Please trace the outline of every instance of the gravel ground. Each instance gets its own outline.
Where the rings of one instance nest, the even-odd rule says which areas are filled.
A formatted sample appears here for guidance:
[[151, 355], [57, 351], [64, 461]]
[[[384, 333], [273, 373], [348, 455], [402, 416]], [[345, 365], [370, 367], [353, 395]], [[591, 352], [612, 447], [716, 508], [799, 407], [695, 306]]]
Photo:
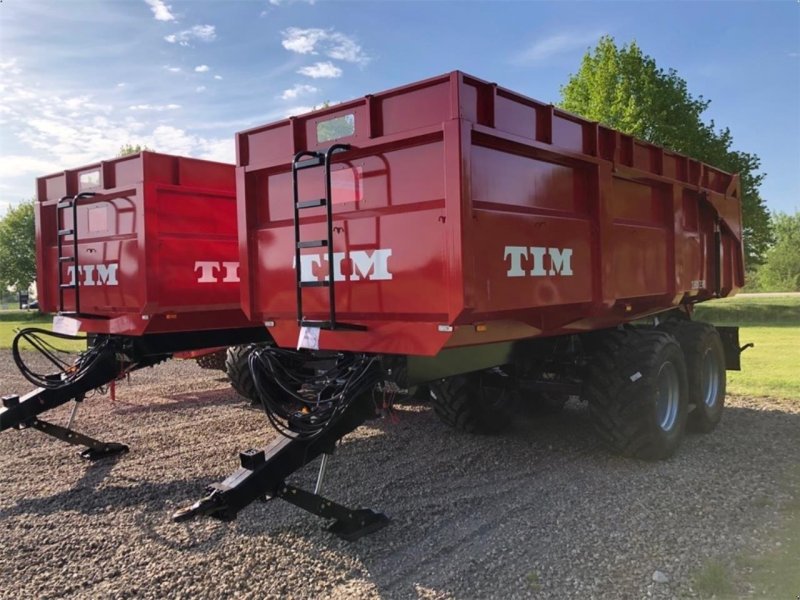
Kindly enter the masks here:
[[[238, 450], [265, 444], [273, 435], [261, 413], [246, 406], [218, 375], [188, 362], [175, 361], [133, 375], [130, 383], [119, 385], [116, 404], [104, 398], [86, 400], [75, 426], [100, 438], [129, 444], [132, 452], [117, 460], [90, 464], [80, 460], [73, 449], [34, 431], [0, 433], [0, 598], [378, 598], [693, 598], [692, 575], [710, 559], [730, 564], [735, 556], [758, 553], [773, 545], [782, 509], [793, 500], [787, 474], [800, 463], [800, 401], [731, 398], [722, 425], [711, 435], [687, 437], [675, 458], [662, 463], [647, 463], [614, 457], [599, 446], [583, 407], [569, 405], [563, 415], [519, 422], [510, 433], [497, 437], [470, 436], [446, 429], [425, 405], [399, 406], [397, 422], [372, 422], [345, 438], [329, 468], [324, 493], [346, 505], [375, 507], [393, 518], [389, 527], [351, 544], [327, 534], [322, 520], [279, 501], [250, 505], [229, 525], [208, 519], [178, 525], [170, 521], [171, 512], [201, 497], [204, 487], [236, 470]], [[29, 390], [6, 353], [0, 359], [0, 390], [22, 392]], [[299, 472], [292, 483], [312, 488], [316, 463]], [[47, 416], [63, 423], [70, 408], [61, 407]], [[666, 574], [666, 583], [653, 582], [655, 570]]]

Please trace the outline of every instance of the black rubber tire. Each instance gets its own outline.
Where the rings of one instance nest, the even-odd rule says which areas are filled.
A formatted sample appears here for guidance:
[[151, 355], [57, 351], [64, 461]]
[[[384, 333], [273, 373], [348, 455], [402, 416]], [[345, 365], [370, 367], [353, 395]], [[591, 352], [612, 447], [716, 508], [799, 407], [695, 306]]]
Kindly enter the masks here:
[[439, 380], [429, 384], [431, 402], [437, 416], [446, 424], [458, 430], [470, 433], [487, 434], [499, 433], [509, 427], [514, 407], [511, 390], [486, 387], [482, 384], [481, 372], [472, 372]]
[[[676, 339], [667, 333], [651, 328], [629, 327], [590, 334], [587, 340], [591, 352], [584, 384], [584, 396], [588, 403], [595, 427], [602, 439], [615, 451], [622, 455], [649, 460], [667, 459], [677, 450], [684, 433], [688, 411], [687, 372], [683, 353]], [[667, 364], [671, 364], [675, 377], [677, 399], [674, 417], [668, 429], [662, 428], [657, 408], [658, 398], [657, 378]]]
[[553, 415], [561, 413], [568, 399], [567, 395], [562, 393], [546, 392], [534, 392], [528, 393], [523, 389], [519, 391], [520, 399], [519, 407], [521, 411], [530, 416], [544, 416]]
[[249, 358], [250, 352], [255, 348], [253, 344], [246, 345], [232, 346], [227, 349], [225, 364], [225, 371], [232, 387], [239, 395], [247, 399], [252, 403], [258, 403], [259, 399], [249, 367]]
[[[726, 393], [726, 377], [724, 349], [718, 332], [712, 325], [705, 323], [673, 319], [660, 324], [659, 329], [668, 332], [676, 338], [682, 349], [687, 367], [689, 412], [687, 422], [687, 429], [693, 432], [708, 433], [714, 430], [722, 418]], [[707, 366], [706, 360], [713, 361], [714, 366], [711, 372], [704, 370]], [[706, 381], [709, 377], [716, 380], [707, 387]]]

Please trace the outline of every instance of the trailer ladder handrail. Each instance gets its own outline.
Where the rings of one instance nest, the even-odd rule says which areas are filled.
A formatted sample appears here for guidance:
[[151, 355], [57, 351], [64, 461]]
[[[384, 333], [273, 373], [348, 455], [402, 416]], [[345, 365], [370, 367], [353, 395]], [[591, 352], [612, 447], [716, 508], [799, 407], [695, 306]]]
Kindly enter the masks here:
[[[79, 267], [77, 209], [79, 201], [97, 195], [93, 192], [83, 192], [71, 197], [67, 196], [62, 197], [56, 205], [57, 253], [59, 301], [59, 314], [65, 314], [80, 315], [80, 274]], [[68, 312], [64, 310], [64, 293], [66, 289], [75, 289], [75, 304], [74, 311]], [[62, 210], [72, 208], [72, 228], [62, 228]], [[63, 264], [73, 262], [73, 276], [71, 282], [65, 284], [63, 274]], [[72, 256], [63, 255], [65, 237], [72, 235]]]
[[[298, 325], [302, 327], [315, 327], [320, 329], [350, 331], [366, 331], [366, 326], [337, 322], [336, 315], [333, 238], [333, 223], [331, 173], [331, 160], [334, 153], [346, 151], [352, 147], [348, 144], [333, 144], [325, 152], [301, 151], [296, 154], [292, 161], [293, 214], [295, 249], [296, 301]], [[302, 275], [301, 248], [327, 248], [328, 276], [326, 280], [318, 281], [304, 281]], [[309, 320], [305, 318], [303, 307], [303, 289], [310, 287], [328, 287], [329, 313], [329, 320]], [[301, 170], [320, 166], [324, 167], [325, 197], [301, 202], [299, 195], [298, 172]], [[300, 210], [322, 207], [326, 207], [326, 238], [311, 240], [302, 240], [300, 236]]]

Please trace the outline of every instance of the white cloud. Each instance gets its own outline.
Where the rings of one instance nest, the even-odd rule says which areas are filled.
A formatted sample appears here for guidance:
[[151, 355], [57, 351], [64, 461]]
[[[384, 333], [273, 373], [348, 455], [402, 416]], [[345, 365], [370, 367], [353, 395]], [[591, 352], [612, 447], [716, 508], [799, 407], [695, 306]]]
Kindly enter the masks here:
[[287, 110], [284, 117], [289, 117], [310, 112], [315, 108], [308, 106], [296, 106]]
[[195, 91], [199, 93], [202, 92], [203, 92], [207, 89], [206, 86], [199, 86], [195, 88]]
[[217, 80], [221, 80], [224, 78], [220, 75], [214, 75], [214, 79]]
[[292, 100], [296, 99], [300, 96], [305, 95], [312, 94], [318, 91], [317, 87], [305, 84], [296, 84], [291, 88], [284, 90], [281, 96], [281, 99], [286, 100]]
[[64, 165], [59, 165], [56, 161], [35, 156], [17, 155], [4, 155], [2, 161], [0, 161], [0, 177], [4, 178], [21, 175], [32, 175], [39, 176], [59, 171], [64, 169]]
[[117, 83], [116, 87], [119, 88], [127, 87], [125, 86], [128, 85], [124, 82], [119, 82], [121, 83]]
[[513, 58], [513, 62], [519, 64], [530, 64], [542, 62], [557, 55], [577, 50], [584, 50], [589, 46], [597, 42], [604, 32], [597, 31], [593, 32], [573, 33], [565, 33], [553, 35], [540, 39]]
[[353, 38], [332, 29], [325, 29], [315, 28], [303, 29], [295, 27], [290, 27], [282, 32], [283, 38], [282, 45], [287, 50], [301, 54], [323, 54], [334, 59], [363, 65], [369, 62], [370, 58], [365, 54], [361, 47]]
[[287, 4], [292, 4], [296, 2], [304, 2], [310, 5], [314, 5], [316, 2], [316, 0], [269, 0], [269, 4], [273, 6], [279, 6]]
[[[197, 127], [164, 122], [165, 117], [176, 119], [183, 116], [180, 106], [171, 102], [171, 98], [153, 101], [149, 98], [123, 99], [127, 89], [109, 90], [116, 99], [114, 106], [106, 106], [103, 95], [94, 96], [83, 91], [77, 93], [67, 88], [56, 89], [37, 77], [26, 78], [24, 73], [11, 74], [18, 68], [12, 61], [0, 61], [0, 82], [3, 158], [0, 162], [0, 180], [3, 187], [3, 202], [14, 203], [35, 194], [32, 178], [114, 157], [124, 144], [141, 144], [160, 152], [233, 162], [235, 155], [232, 135], [226, 133], [219, 137], [211, 137], [198, 134], [208, 122], [203, 120]], [[253, 124], [263, 121], [264, 114], [253, 117]], [[283, 112], [278, 112], [273, 118], [279, 118]]]
[[329, 61], [325, 62], [318, 62], [313, 65], [303, 67], [296, 72], [298, 73], [315, 79], [320, 78], [339, 78], [342, 74], [342, 70]]
[[148, 111], [161, 112], [169, 110], [175, 110], [181, 108], [181, 105], [177, 104], [156, 105], [152, 104], [140, 104], [136, 105], [133, 105], [129, 107], [130, 110], [139, 111]]
[[197, 40], [205, 42], [210, 42], [216, 39], [215, 25], [197, 25], [185, 30], [181, 31], [175, 34], [168, 35], [163, 38], [170, 43], [176, 43], [182, 46], [190, 46], [193, 40]]
[[161, 0], [144, 0], [150, 7], [156, 20], [161, 21], [174, 21], [175, 17], [171, 12], [171, 6], [167, 5]]
[[167, 65], [164, 65], [163, 68], [168, 71], [174, 73], [182, 72], [180, 67], [175, 67]]
[[21, 73], [21, 69], [17, 65], [17, 58], [12, 58], [5, 61], [0, 61], [0, 71], [10, 75], [17, 75]]
[[200, 73], [208, 72], [211, 68], [207, 65], [203, 64], [196, 67], [195, 67], [194, 71]]

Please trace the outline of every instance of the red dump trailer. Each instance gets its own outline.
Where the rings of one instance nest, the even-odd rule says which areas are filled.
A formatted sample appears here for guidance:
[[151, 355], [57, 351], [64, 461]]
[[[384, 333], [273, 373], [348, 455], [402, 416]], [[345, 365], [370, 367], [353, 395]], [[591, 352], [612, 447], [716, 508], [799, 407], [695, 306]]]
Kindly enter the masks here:
[[[271, 322], [270, 332], [281, 346], [296, 345], [300, 320], [362, 324], [359, 333], [335, 327], [321, 330], [318, 347], [353, 351], [434, 356], [442, 349], [605, 328], [676, 307], [734, 293], [743, 285], [742, 233], [738, 177], [462, 73], [455, 72], [237, 134], [239, 228], [245, 313], [255, 320]], [[299, 236], [294, 235], [293, 158], [298, 152], [323, 153], [334, 141], [350, 147], [333, 155], [330, 170], [332, 235], [329, 239], [325, 199], [325, 165], [312, 156], [296, 164], [299, 189]], [[297, 313], [295, 256], [297, 243], [309, 245], [299, 250], [302, 314]], [[335, 311], [332, 316], [330, 288], [334, 290]]]
[[[225, 347], [270, 340], [263, 326], [250, 322], [240, 309], [234, 165], [144, 151], [37, 179], [36, 228], [37, 284], [41, 311], [58, 313], [53, 332], [36, 328], [23, 329], [15, 338], [11, 352], [21, 373], [38, 388], [24, 396], [4, 395], [0, 419], [0, 430], [32, 427], [71, 444], [85, 446], [84, 457], [94, 459], [128, 450], [123, 444], [100, 442], [69, 428], [42, 421], [38, 414], [72, 400], [82, 401], [87, 392], [110, 383], [128, 373], [173, 357], [196, 357], [203, 366], [223, 367]], [[73, 362], [63, 357], [51, 344], [52, 338], [83, 339], [78, 333], [90, 334], [88, 349]], [[49, 371], [42, 372], [19, 347], [25, 341], [39, 351]]]
[[198, 331], [252, 326], [240, 309], [234, 165], [146, 151], [38, 178], [37, 183], [36, 224], [37, 283], [41, 311], [71, 315], [79, 320], [83, 332], [129, 335], [178, 331]]
[[203, 513], [227, 519], [259, 495], [280, 497], [322, 516], [336, 518], [332, 531], [350, 539], [384, 526], [386, 517], [369, 511], [354, 512], [286, 484], [285, 477], [364, 421], [376, 401], [384, 410], [396, 393], [419, 383], [427, 387], [436, 413], [449, 425], [471, 432], [494, 432], [514, 422], [522, 412], [559, 410], [570, 396], [586, 401], [600, 437], [621, 454], [648, 459], [663, 459], [675, 452], [686, 428], [709, 433], [720, 420], [725, 398], [725, 368], [738, 368], [738, 331], [691, 321], [693, 304], [734, 293], [744, 284], [739, 177], [460, 72], [455, 72], [238, 133], [237, 190], [243, 307], [250, 319], [263, 321], [279, 347], [254, 348], [249, 361], [257, 392], [273, 424], [287, 437], [264, 450], [242, 453], [241, 468], [201, 501], [175, 515], [179, 520]]

